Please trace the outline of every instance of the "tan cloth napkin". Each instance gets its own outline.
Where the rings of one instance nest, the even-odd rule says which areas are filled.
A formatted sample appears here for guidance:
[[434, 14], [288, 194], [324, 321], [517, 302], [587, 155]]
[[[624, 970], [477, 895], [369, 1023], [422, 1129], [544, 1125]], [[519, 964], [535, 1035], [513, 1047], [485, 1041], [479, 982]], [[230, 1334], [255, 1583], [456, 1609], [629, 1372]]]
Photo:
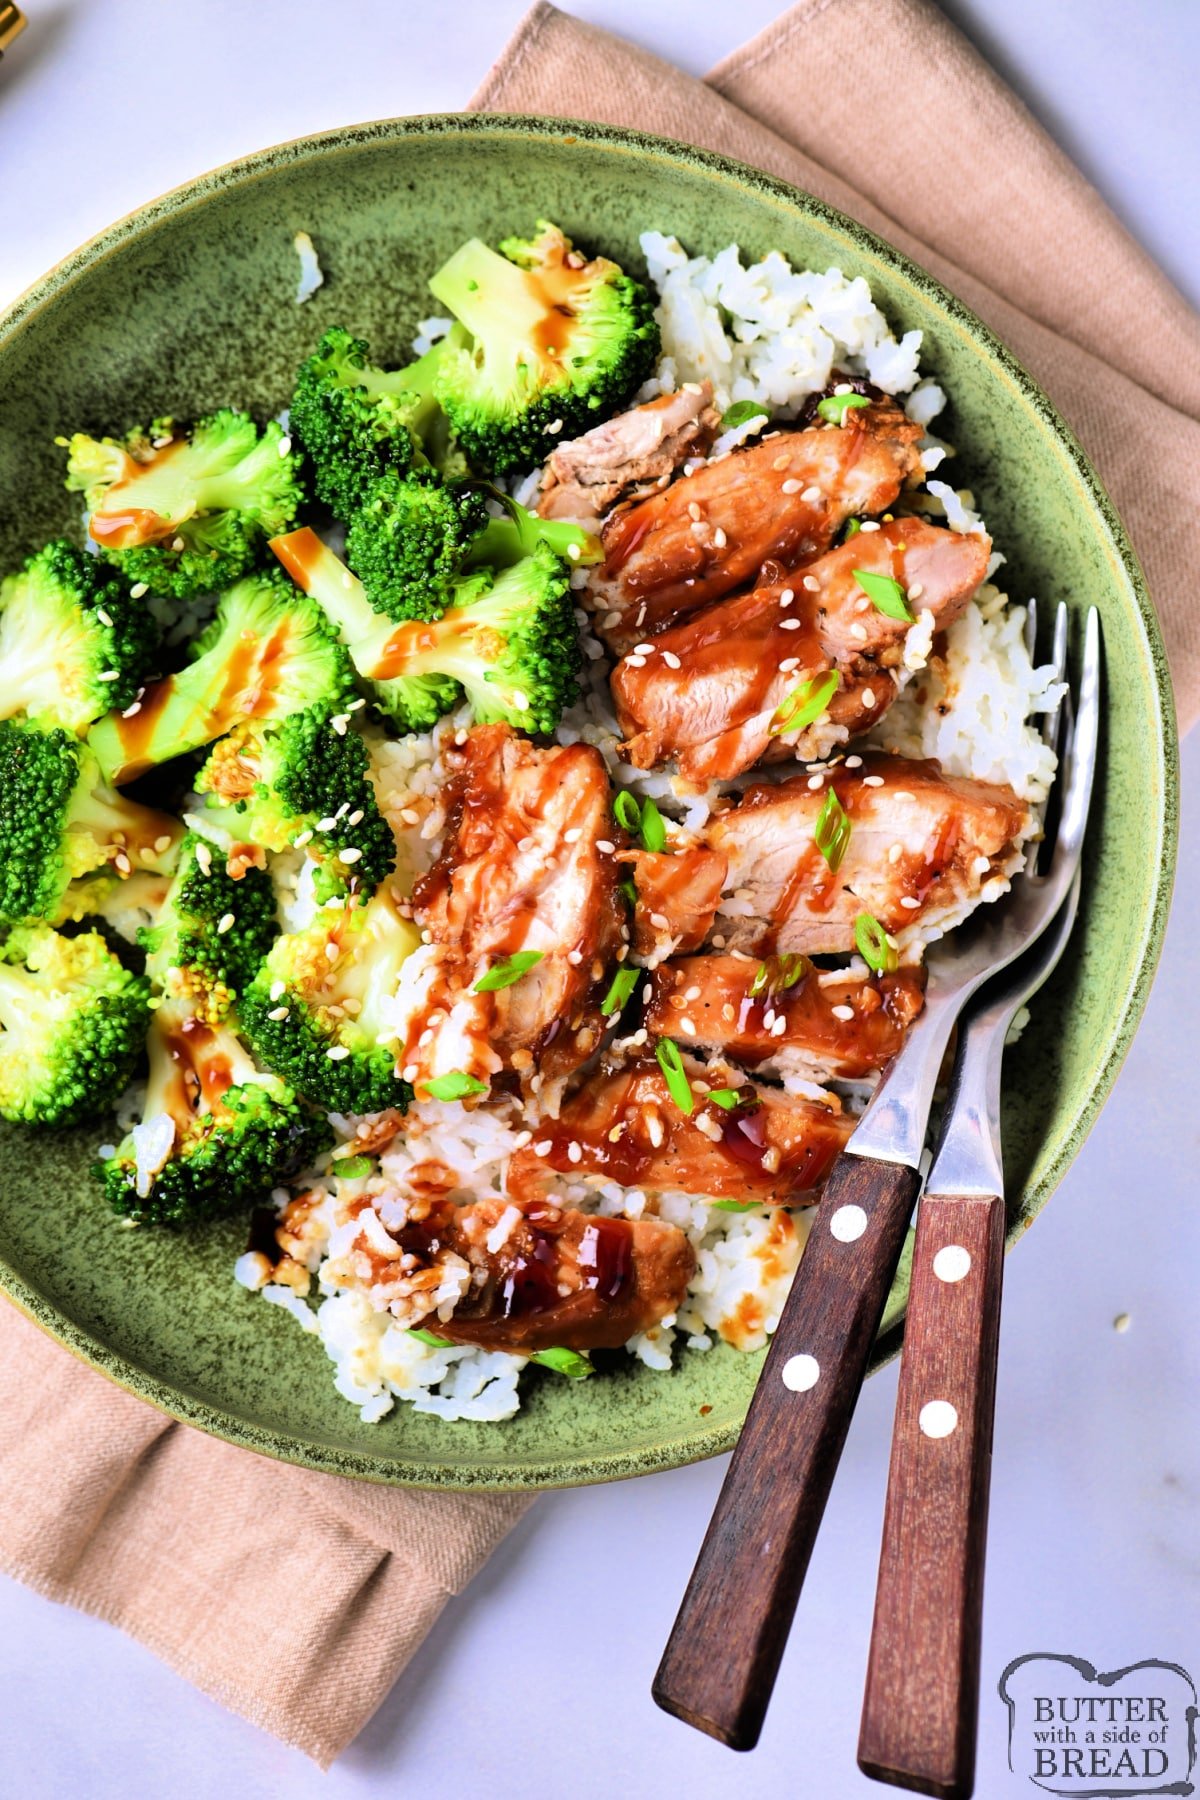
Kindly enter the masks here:
[[[1195, 317], [1027, 113], [938, 12], [916, 0], [804, 0], [700, 84], [608, 35], [539, 4], [526, 18], [472, 104], [498, 111], [541, 111], [639, 126], [727, 152], [771, 171], [852, 213], [913, 254], [988, 319], [1042, 380], [1090, 450], [1133, 532], [1161, 611], [1184, 719], [1200, 707], [1200, 627], [1194, 622], [1185, 546], [1200, 463], [1200, 338]], [[460, 1591], [528, 1504], [522, 1496], [467, 1497], [386, 1490], [279, 1465], [177, 1425], [76, 1361], [6, 1304], [0, 1310], [0, 1567], [41, 1591], [123, 1626], [211, 1696], [326, 1764], [351, 1740], [385, 1695], [452, 1593]]]

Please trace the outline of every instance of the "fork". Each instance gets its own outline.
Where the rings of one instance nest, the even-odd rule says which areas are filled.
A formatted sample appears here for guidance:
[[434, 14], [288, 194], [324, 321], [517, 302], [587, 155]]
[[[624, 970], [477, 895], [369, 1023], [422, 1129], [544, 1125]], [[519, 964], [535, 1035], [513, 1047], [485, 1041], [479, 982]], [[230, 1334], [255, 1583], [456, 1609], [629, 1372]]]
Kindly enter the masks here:
[[[797, 1602], [919, 1188], [918, 1173], [935, 1087], [954, 1024], [977, 989], [1030, 946], [1057, 915], [1075, 878], [1090, 799], [1099, 724], [1099, 620], [1088, 610], [1077, 709], [1065, 717], [1057, 791], [1062, 799], [1057, 836], [1045, 870], [1027, 868], [985, 926], [978, 917], [929, 950], [925, 1007], [882, 1079], [826, 1183], [799, 1267], [764, 1364], [747, 1417], [651, 1691], [659, 1706], [735, 1749], [751, 1749], [758, 1740]], [[1055, 679], [1066, 674], [1067, 612], [1060, 606], [1055, 633]]]
[[971, 1004], [960, 1029], [955, 1066], [937, 1150], [918, 1209], [858, 1758], [862, 1771], [878, 1780], [950, 1800], [967, 1800], [973, 1790], [984, 1567], [1005, 1232], [999, 1113], [1002, 1059], [1008, 1030], [1017, 1011], [1055, 970], [1074, 924], [1080, 888], [1079, 869], [1058, 916], [1033, 947]]

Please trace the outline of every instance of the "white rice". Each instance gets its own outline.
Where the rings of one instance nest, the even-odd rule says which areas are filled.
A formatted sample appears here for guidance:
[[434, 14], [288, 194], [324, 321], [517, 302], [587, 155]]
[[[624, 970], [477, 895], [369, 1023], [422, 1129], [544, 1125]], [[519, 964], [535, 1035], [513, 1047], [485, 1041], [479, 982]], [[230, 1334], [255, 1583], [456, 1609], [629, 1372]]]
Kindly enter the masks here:
[[[439, 1306], [448, 1318], [466, 1275], [450, 1267], [436, 1293], [414, 1296], [397, 1265], [368, 1289], [356, 1271], [354, 1241], [361, 1233], [385, 1255], [423, 1164], [437, 1162], [449, 1175], [453, 1200], [503, 1196], [509, 1157], [529, 1136], [515, 1101], [499, 1100], [473, 1110], [429, 1101], [410, 1108], [404, 1133], [382, 1154], [367, 1209], [340, 1197], [327, 1157], [303, 1185], [313, 1195], [290, 1260], [276, 1268], [252, 1251], [234, 1269], [240, 1284], [292, 1314], [333, 1362], [335, 1388], [371, 1423], [401, 1402], [448, 1419], [503, 1421], [518, 1410], [525, 1356], [422, 1343], [410, 1326], [437, 1331]], [[640, 399], [707, 377], [721, 412], [740, 400], [758, 401], [771, 413], [724, 434], [716, 452], [750, 440], [774, 420], [791, 418], [839, 367], [907, 400], [908, 415], [924, 429], [921, 462], [928, 477], [954, 450], [928, 433], [947, 397], [919, 371], [920, 332], [895, 338], [862, 277], [794, 270], [776, 252], [747, 267], [733, 245], [713, 257], [689, 257], [675, 239], [652, 231], [640, 240], [659, 299], [663, 354]], [[902, 690], [873, 741], [911, 757], [937, 757], [948, 772], [1009, 784], [1031, 804], [1045, 800], [1055, 765], [1030, 719], [1058, 703], [1050, 669], [1033, 666], [1023, 644], [1025, 613], [989, 581], [946, 637], [945, 655], [933, 656], [933, 617], [924, 612], [907, 638]], [[704, 1352], [720, 1341], [745, 1351], [760, 1348], [775, 1328], [809, 1229], [811, 1212], [778, 1208], [730, 1213], [681, 1191], [658, 1195], [560, 1178], [554, 1188], [561, 1204], [629, 1219], [656, 1216], [684, 1230], [696, 1253], [697, 1267], [679, 1312], [633, 1339], [626, 1349], [651, 1369], [668, 1370], [681, 1348]], [[398, 839], [400, 880], [410, 884], [429, 867], [439, 848], [446, 751], [472, 720], [464, 708], [426, 735], [370, 736], [373, 783]], [[561, 721], [559, 742], [587, 742], [600, 750], [615, 785], [657, 800], [679, 842], [703, 828], [720, 789], [692, 795], [670, 773], [636, 769], [624, 759], [607, 677], [607, 651], [579, 609], [583, 695]], [[912, 504], [961, 532], [984, 530], [970, 492], [931, 478]], [[285, 925], [293, 930], [312, 917], [311, 866], [278, 859], [275, 873]], [[445, 335], [450, 320], [427, 319], [412, 346], [418, 356]], [[523, 504], [533, 505], [540, 480], [537, 470], [509, 484]], [[782, 1059], [779, 1067], [786, 1092], [820, 1092]], [[838, 1084], [844, 1105], [857, 1111], [870, 1093], [869, 1083]], [[352, 1150], [359, 1121], [334, 1118], [340, 1140]], [[866, 970], [857, 957], [834, 976]], [[1008, 884], [997, 878], [984, 898], [995, 898]]]

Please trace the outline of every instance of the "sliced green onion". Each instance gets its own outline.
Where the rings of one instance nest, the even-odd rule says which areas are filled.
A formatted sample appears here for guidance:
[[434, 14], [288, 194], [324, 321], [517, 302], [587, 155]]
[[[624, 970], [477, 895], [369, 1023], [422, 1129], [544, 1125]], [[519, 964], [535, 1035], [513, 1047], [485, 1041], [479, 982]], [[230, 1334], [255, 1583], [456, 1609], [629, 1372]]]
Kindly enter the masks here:
[[332, 1173], [339, 1179], [359, 1179], [370, 1175], [373, 1167], [372, 1159], [363, 1154], [333, 1160]]
[[548, 1368], [571, 1379], [582, 1379], [595, 1373], [594, 1367], [587, 1356], [566, 1348], [555, 1347], [533, 1353], [530, 1358], [531, 1362]]
[[852, 393], [831, 395], [824, 398], [819, 402], [816, 410], [821, 417], [835, 424], [843, 424], [847, 410], [863, 408], [871, 404], [868, 397]]
[[853, 569], [853, 576], [878, 611], [891, 619], [909, 623], [914, 622], [915, 616], [909, 608], [905, 590], [899, 582], [892, 577], [863, 569]]
[[767, 961], [762, 961], [758, 966], [748, 988], [749, 997], [754, 998], [766, 990], [769, 982], [769, 971]]
[[664, 851], [667, 841], [665, 826], [660, 812], [653, 799], [647, 799], [643, 806], [641, 816], [641, 834], [644, 848], [651, 853]]
[[633, 876], [625, 876], [618, 883], [618, 887], [632, 909], [637, 907], [637, 891]]
[[686, 1115], [691, 1115], [694, 1109], [694, 1097], [684, 1069], [679, 1049], [673, 1040], [662, 1038], [656, 1046], [656, 1057], [665, 1079], [668, 1090], [677, 1107]]
[[846, 522], [843, 535], [843, 541], [847, 541], [855, 535], [861, 530], [861, 521], [856, 517], [851, 516]]
[[417, 1328], [410, 1328], [408, 1334], [420, 1342], [433, 1347], [450, 1347], [453, 1341], [438, 1336], [431, 1332]]
[[834, 789], [830, 788], [814, 826], [814, 841], [832, 873], [836, 873], [844, 858], [851, 837], [851, 822]]
[[543, 953], [539, 951], [521, 951], [497, 963], [474, 984], [473, 992], [481, 993], [502, 990], [512, 985], [543, 959]]
[[641, 824], [641, 809], [635, 796], [627, 790], [622, 790], [616, 796], [613, 803], [613, 811], [619, 826], [631, 833], [637, 833]]
[[744, 400], [734, 404], [725, 411], [721, 418], [722, 430], [736, 429], [758, 416], [768, 419], [769, 415], [766, 409], [759, 403], [752, 400]]
[[624, 967], [617, 971], [600, 1007], [601, 1012], [606, 1015], [621, 1012], [636, 987], [640, 971], [634, 967]]
[[487, 1091], [486, 1084], [462, 1071], [454, 1070], [425, 1083], [428, 1092], [433, 1098], [443, 1101], [451, 1101]]
[[808, 968], [808, 960], [802, 953], [790, 953], [781, 957], [769, 957], [758, 965], [748, 990], [748, 997], [754, 998], [761, 994], [787, 990], [796, 984]]
[[780, 988], [785, 990], [796, 984], [805, 972], [808, 965], [807, 957], [800, 953], [791, 953], [780, 958]]
[[869, 967], [877, 974], [883, 974], [896, 969], [898, 959], [884, 928], [876, 918], [864, 912], [856, 918], [854, 930], [857, 948]]
[[732, 1088], [720, 1088], [711, 1090], [706, 1098], [724, 1110], [733, 1110], [741, 1104], [746, 1095], [740, 1090]]
[[734, 1213], [745, 1213], [758, 1210], [762, 1206], [763, 1202], [742, 1202], [731, 1200], [719, 1200], [710, 1202], [713, 1209]]
[[840, 674], [836, 671], [831, 671], [823, 677], [814, 677], [801, 683], [786, 696], [777, 709], [770, 731], [770, 735], [790, 734], [804, 729], [820, 717], [840, 685]]

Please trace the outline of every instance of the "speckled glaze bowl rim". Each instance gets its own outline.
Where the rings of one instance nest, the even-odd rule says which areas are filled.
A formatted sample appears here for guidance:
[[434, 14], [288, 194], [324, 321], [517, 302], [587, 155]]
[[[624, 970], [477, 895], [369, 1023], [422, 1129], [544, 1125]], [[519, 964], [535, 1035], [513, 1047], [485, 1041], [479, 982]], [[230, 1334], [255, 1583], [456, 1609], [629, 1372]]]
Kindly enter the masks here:
[[[0, 348], [46, 304], [128, 242], [220, 192], [266, 177], [280, 167], [408, 137], [482, 136], [584, 143], [682, 164], [805, 213], [889, 266], [891, 272], [934, 303], [948, 325], [985, 355], [994, 377], [1010, 384], [1064, 450], [1112, 560], [1131, 591], [1145, 635], [1156, 703], [1153, 722], [1162, 757], [1162, 806], [1158, 822], [1158, 878], [1138, 962], [1091, 1092], [1043, 1178], [1026, 1190], [1024, 1215], [1009, 1232], [1009, 1248], [1042, 1209], [1081, 1146], [1111, 1089], [1145, 1006], [1162, 945], [1173, 882], [1178, 828], [1178, 751], [1172, 689], [1158, 621], [1128, 535], [1082, 447], [1032, 376], [983, 322], [918, 264], [837, 209], [750, 165], [675, 140], [590, 122], [528, 115], [429, 114], [341, 127], [271, 146], [199, 175], [113, 223], [58, 263], [0, 313]], [[309, 1468], [397, 1486], [508, 1491], [593, 1484], [681, 1466], [730, 1450], [740, 1428], [689, 1429], [667, 1442], [622, 1453], [456, 1468], [413, 1461], [399, 1470], [395, 1461], [264, 1428], [170, 1386], [75, 1326], [0, 1258], [0, 1291], [65, 1347], [134, 1394], [178, 1419], [234, 1444]], [[903, 1322], [878, 1341], [871, 1366], [877, 1369], [900, 1350]]]

